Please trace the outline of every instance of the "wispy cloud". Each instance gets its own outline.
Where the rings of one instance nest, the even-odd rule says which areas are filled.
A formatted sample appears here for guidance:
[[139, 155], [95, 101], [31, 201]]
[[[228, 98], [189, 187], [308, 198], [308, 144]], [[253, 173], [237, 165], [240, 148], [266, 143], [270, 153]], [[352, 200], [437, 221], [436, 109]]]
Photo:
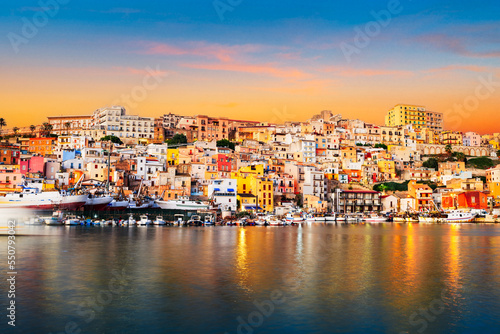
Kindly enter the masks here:
[[433, 73], [444, 72], [461, 70], [475, 72], [481, 73], [482, 72], [490, 71], [490, 68], [486, 66], [469, 65], [465, 65], [453, 64], [454, 65], [443, 66], [445, 67], [434, 68], [423, 71], [423, 73]]
[[157, 55], [177, 56], [184, 55], [190, 55], [213, 59], [214, 58], [224, 62], [228, 62], [234, 60], [235, 57], [254, 52], [259, 51], [262, 47], [258, 45], [251, 44], [237, 45], [223, 45], [214, 43], [200, 42], [189, 42], [176, 45], [167, 43], [149, 42], [143, 41], [136, 44], [142, 49], [136, 52], [140, 54]]
[[321, 70], [327, 72], [333, 73], [336, 75], [346, 77], [362, 77], [385, 76], [394, 76], [399, 77], [410, 76], [414, 74], [412, 71], [400, 70], [375, 69], [366, 68], [364, 69], [359, 69], [346, 67], [329, 66], [331, 67], [326, 67]]
[[463, 37], [459, 37], [453, 36], [446, 34], [429, 34], [425, 35], [422, 35], [415, 38], [416, 41], [426, 46], [431, 46], [437, 49], [458, 54], [463, 56], [481, 58], [493, 58], [500, 57], [500, 50], [485, 50], [481, 51], [477, 50], [472, 50], [471, 46], [472, 44], [465, 41]]
[[184, 67], [197, 69], [212, 70], [227, 71], [258, 74], [266, 74], [275, 77], [283, 78], [300, 79], [309, 77], [310, 75], [296, 68], [284, 68], [278, 67], [272, 64], [261, 64], [239, 63], [230, 62], [232, 63], [222, 62], [224, 63], [186, 63], [181, 65]]
[[130, 67], [113, 67], [114, 70], [122, 72], [130, 73], [130, 74], [146, 76], [146, 75], [155, 77], [157, 76], [162, 77], [168, 74], [168, 72], [167, 71], [157, 70], [150, 68], [149, 70], [147, 69], [136, 68]]

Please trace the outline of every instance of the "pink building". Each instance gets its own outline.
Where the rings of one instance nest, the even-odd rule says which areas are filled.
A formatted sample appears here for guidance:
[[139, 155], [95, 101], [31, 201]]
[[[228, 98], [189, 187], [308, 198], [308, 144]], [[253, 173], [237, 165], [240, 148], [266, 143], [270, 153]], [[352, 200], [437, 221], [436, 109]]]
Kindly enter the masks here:
[[22, 158], [20, 161], [20, 173], [24, 175], [28, 173], [38, 173], [42, 174], [44, 173], [44, 169], [45, 163], [44, 157], [40, 156], [33, 156], [29, 158]]

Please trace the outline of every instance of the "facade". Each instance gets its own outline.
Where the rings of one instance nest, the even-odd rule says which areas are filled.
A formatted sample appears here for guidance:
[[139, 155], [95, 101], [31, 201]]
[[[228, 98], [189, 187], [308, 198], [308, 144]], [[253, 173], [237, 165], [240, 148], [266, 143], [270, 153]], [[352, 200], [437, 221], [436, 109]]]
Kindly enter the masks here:
[[92, 116], [88, 115], [80, 115], [76, 116], [47, 116], [48, 122], [52, 127], [51, 133], [59, 135], [75, 135], [82, 134], [91, 130], [93, 122]]
[[416, 129], [428, 128], [434, 131], [442, 131], [443, 127], [443, 114], [438, 112], [428, 111], [423, 106], [404, 104], [398, 104], [389, 110], [385, 118], [385, 125], [394, 127], [399, 126], [404, 126], [410, 124]]
[[353, 190], [337, 189], [333, 194], [333, 207], [335, 212], [342, 213], [367, 212], [375, 211], [379, 211], [383, 208], [380, 200], [380, 196], [378, 192], [370, 190]]
[[154, 140], [154, 130], [155, 120], [151, 117], [142, 117], [134, 115], [126, 115], [126, 111], [124, 107], [118, 106], [114, 106], [110, 107], [107, 107], [96, 110], [92, 116], [93, 120], [92, 134], [93, 138], [97, 140], [107, 135], [119, 137], [124, 143], [137, 143], [140, 139], [150, 140]]
[[214, 205], [218, 206], [222, 211], [236, 211], [237, 207], [237, 180], [233, 179], [216, 179], [211, 182], [208, 186], [208, 197], [213, 201]]

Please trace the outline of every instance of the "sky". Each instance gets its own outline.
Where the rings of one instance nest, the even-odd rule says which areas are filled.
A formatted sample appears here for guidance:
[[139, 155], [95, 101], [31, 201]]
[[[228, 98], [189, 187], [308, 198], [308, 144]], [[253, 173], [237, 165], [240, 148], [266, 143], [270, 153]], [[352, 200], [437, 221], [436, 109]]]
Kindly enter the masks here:
[[416, 104], [443, 113], [446, 129], [486, 133], [499, 132], [500, 114], [500, 6], [497, 1], [327, 1], [199, 0], [167, 1], [22, 0], [0, 2], [0, 96], [2, 103], [0, 116], [6, 120], [8, 127], [41, 124], [47, 116], [66, 115], [89, 115], [96, 109], [117, 104], [125, 106], [128, 114], [156, 117], [170, 112], [185, 115], [202, 114], [277, 123], [288, 121], [304, 121], [324, 109], [381, 126], [388, 110], [398, 103]]

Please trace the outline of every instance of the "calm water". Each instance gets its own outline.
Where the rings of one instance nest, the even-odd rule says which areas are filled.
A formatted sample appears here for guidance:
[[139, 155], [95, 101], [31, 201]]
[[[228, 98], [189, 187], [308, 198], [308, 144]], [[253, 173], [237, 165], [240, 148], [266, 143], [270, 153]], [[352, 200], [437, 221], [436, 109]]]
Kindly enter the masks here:
[[[316, 225], [300, 227], [180, 227], [36, 227], [42, 231], [48, 231], [54, 235], [17, 237], [18, 280], [17, 285], [17, 327], [4, 332], [7, 327], [4, 310], [0, 327], [2, 333], [272, 333], [280, 332], [301, 333], [500, 333], [500, 225], [436, 225], [362, 224], [358, 225]], [[6, 282], [1, 280], [2, 310], [6, 307]], [[0, 237], [2, 255], [7, 247], [5, 237]], [[0, 269], [6, 273], [6, 260], [1, 260]]]

